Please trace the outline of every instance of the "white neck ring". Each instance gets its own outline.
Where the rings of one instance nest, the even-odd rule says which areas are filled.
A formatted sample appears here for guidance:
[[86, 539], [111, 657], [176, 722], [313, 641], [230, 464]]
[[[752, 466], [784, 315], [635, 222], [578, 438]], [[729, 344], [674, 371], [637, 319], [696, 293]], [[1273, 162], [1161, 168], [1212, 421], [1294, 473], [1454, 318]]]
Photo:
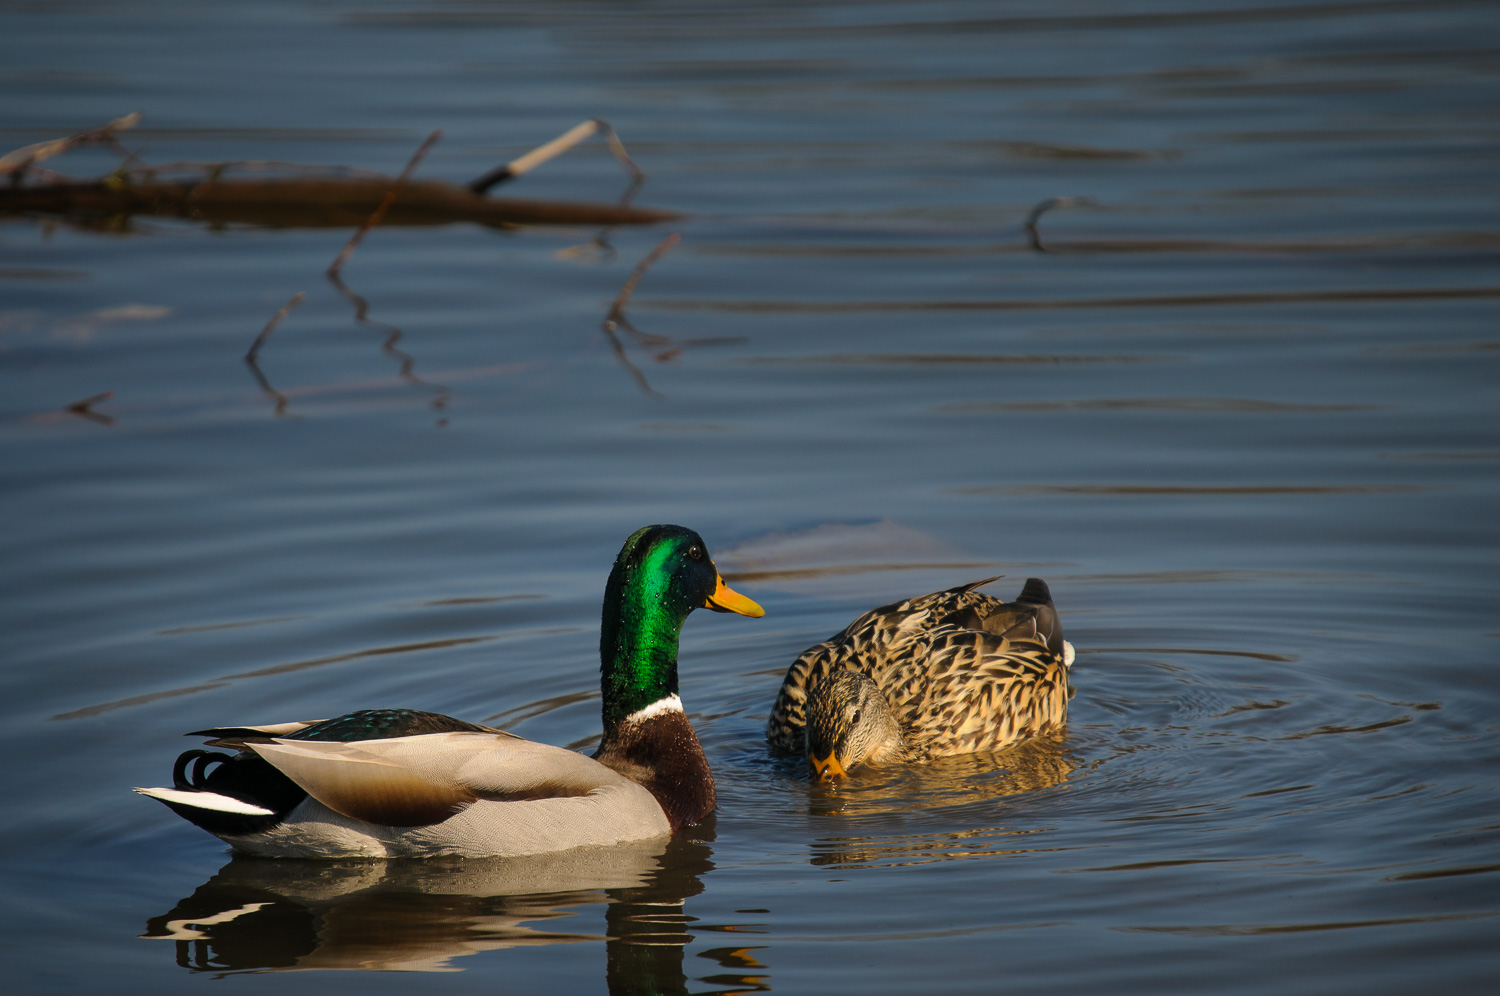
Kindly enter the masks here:
[[660, 715], [668, 713], [685, 713], [684, 707], [679, 696], [675, 693], [664, 697], [649, 705], [631, 714], [625, 718], [624, 723], [641, 723]]

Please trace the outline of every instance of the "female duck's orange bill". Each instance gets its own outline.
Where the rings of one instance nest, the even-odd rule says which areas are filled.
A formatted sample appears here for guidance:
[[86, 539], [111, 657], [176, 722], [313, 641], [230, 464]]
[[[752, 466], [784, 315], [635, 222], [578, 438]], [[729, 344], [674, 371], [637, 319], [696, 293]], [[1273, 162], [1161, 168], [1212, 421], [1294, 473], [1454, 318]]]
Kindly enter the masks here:
[[813, 777], [815, 781], [829, 780], [846, 777], [847, 772], [837, 758], [834, 751], [830, 751], [826, 759], [820, 759], [813, 755], [809, 755], [809, 761], [813, 771]]
[[751, 617], [762, 617], [765, 613], [763, 608], [751, 599], [729, 588], [716, 573], [717, 584], [714, 593], [707, 598], [705, 607], [722, 612], [732, 612]]

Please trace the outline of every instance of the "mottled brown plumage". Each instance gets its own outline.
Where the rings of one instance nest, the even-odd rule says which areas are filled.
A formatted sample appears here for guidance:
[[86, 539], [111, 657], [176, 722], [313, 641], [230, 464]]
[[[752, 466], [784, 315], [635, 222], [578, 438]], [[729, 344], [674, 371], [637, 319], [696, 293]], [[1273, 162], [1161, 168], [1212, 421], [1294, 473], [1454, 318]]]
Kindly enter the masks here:
[[[871, 726], [870, 693], [854, 676], [867, 675], [892, 716], [900, 740], [881, 735], [871, 752], [852, 757], [854, 762], [886, 763], [996, 749], [1059, 727], [1065, 722], [1072, 647], [1065, 641], [1046, 583], [1030, 578], [1015, 602], [1007, 603], [976, 591], [997, 578], [987, 579], [866, 611], [838, 635], [805, 651], [789, 668], [767, 723], [767, 739], [776, 750], [804, 755], [814, 746], [825, 759], [836, 744], [844, 745], [856, 725]], [[809, 696], [831, 673], [854, 672], [830, 683], [810, 730]], [[868, 704], [862, 716], [858, 707], [861, 700]]]

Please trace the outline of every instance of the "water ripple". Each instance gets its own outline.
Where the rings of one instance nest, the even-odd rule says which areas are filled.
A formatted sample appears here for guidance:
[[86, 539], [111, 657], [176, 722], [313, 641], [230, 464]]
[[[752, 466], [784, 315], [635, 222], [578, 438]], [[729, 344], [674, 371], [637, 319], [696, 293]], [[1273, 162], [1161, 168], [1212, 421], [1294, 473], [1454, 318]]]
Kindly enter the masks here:
[[1247, 306], [1288, 304], [1462, 300], [1500, 298], [1500, 286], [1438, 288], [1351, 288], [1297, 291], [1230, 292], [1060, 299], [887, 300], [841, 301], [655, 299], [637, 306], [664, 310], [687, 311], [711, 311], [753, 314], [828, 314], [874, 312], [913, 312], [1068, 310], [1222, 306], [1228, 305]]
[[1328, 495], [1407, 493], [1431, 489], [1415, 485], [1377, 484], [1345, 485], [1165, 485], [1121, 484], [1021, 485], [1002, 485], [969, 486], [946, 489], [947, 493], [966, 495], [1006, 495], [1029, 496], [1068, 494], [1079, 495], [1147, 496], [1247, 496]]

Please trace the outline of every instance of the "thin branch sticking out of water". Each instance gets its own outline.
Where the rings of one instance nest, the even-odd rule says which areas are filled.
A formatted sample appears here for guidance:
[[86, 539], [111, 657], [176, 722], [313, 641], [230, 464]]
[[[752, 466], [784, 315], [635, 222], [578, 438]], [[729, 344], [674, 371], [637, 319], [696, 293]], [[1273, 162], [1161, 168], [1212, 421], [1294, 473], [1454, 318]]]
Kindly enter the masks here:
[[[556, 138], [472, 181], [468, 188], [477, 194], [483, 194], [496, 185], [519, 176], [569, 150], [593, 135], [602, 133], [615, 157], [632, 177], [617, 203], [617, 209], [625, 211], [646, 179], [646, 172], [630, 157], [616, 131], [604, 119], [594, 118], [583, 122]], [[615, 251], [608, 241], [609, 234], [621, 223], [618, 219], [608, 223], [592, 241], [562, 251], [566, 255], [581, 256], [593, 249], [608, 257], [614, 257]]]
[[276, 404], [273, 413], [276, 417], [287, 417], [298, 418], [297, 414], [288, 412], [289, 399], [285, 394], [273, 387], [255, 360], [247, 356], [245, 361], [262, 392]]
[[401, 190], [427, 152], [442, 136], [441, 130], [434, 130], [412, 156], [408, 163], [376, 209], [350, 239], [330, 266], [327, 272], [330, 278], [337, 281], [339, 273], [371, 229], [380, 223]]
[[[381, 202], [350, 239], [327, 269], [326, 276], [341, 296], [354, 307], [356, 323], [384, 333], [382, 351], [396, 358], [400, 366], [399, 372], [402, 379], [432, 390], [436, 393], [431, 406], [440, 410], [446, 406], [449, 395], [447, 388], [426, 382], [414, 374], [415, 358], [395, 346], [405, 334], [398, 327], [369, 319], [369, 302], [349, 287], [342, 279], [342, 270], [372, 228], [379, 224], [427, 152], [442, 136], [441, 131], [434, 131], [414, 153], [401, 173], [391, 185]], [[257, 358], [260, 350], [278, 325], [305, 297], [305, 292], [299, 292], [270, 320], [252, 345], [245, 358], [262, 390], [276, 402], [275, 415], [285, 415], [288, 402], [287, 396], [273, 387], [258, 366]]]
[[1048, 252], [1041, 241], [1038, 225], [1040, 219], [1047, 211], [1058, 208], [1096, 205], [1096, 201], [1092, 197], [1074, 196], [1072, 197], [1055, 197], [1044, 200], [1033, 207], [1023, 226], [1029, 237], [1032, 248], [1038, 252]]
[[615, 157], [632, 176], [632, 180], [619, 202], [620, 207], [627, 206], [646, 178], [646, 174], [627, 153], [615, 130], [604, 119], [594, 118], [583, 122], [556, 138], [472, 181], [468, 186], [475, 194], [483, 194], [496, 185], [519, 176], [567, 151], [593, 135], [602, 133]]
[[[405, 333], [397, 326], [372, 319], [368, 314], [370, 307], [367, 300], [348, 286], [338, 273], [328, 272], [328, 278], [340, 295], [355, 308], [354, 319], [356, 323], [386, 334], [381, 346], [382, 352], [396, 359], [399, 364], [399, 376], [407, 382], [430, 390], [435, 394], [430, 404], [433, 409], [441, 411], [447, 406], [451, 393], [446, 386], [427, 381], [415, 374], [416, 358], [396, 346]], [[440, 419], [438, 425], [446, 425], [446, 419]]]
[[256, 338], [244, 358], [250, 365], [255, 365], [259, 352], [274, 331], [279, 325], [306, 297], [306, 292], [298, 292], [283, 305], [271, 318]]
[[606, 322], [623, 321], [623, 310], [646, 271], [677, 244], [681, 239], [680, 233], [672, 233], [654, 248], [637, 266], [625, 282], [615, 300], [611, 309], [606, 318]]
[[[395, 346], [405, 333], [394, 325], [374, 321], [368, 317], [369, 305], [367, 300], [347, 286], [341, 276], [342, 269], [369, 231], [379, 223], [429, 149], [443, 136], [441, 130], [434, 130], [415, 152], [379, 206], [355, 234], [330, 266], [326, 275], [337, 291], [355, 307], [355, 322], [385, 332], [386, 336], [382, 344], [382, 351], [396, 358], [400, 364], [399, 373], [404, 380], [434, 390], [435, 396], [431, 404], [434, 409], [441, 410], [446, 407], [449, 397], [449, 390], [441, 385], [430, 384], [414, 374], [415, 358]], [[445, 424], [446, 420], [440, 420], [439, 425]]]
[[112, 426], [115, 421], [114, 417], [91, 410], [92, 406], [98, 403], [109, 400], [115, 395], [113, 389], [101, 393], [75, 402], [64, 407], [66, 411], [106, 426]]
[[639, 339], [655, 338], [634, 328], [624, 314], [624, 308], [645, 272], [680, 241], [680, 233], [672, 233], [652, 250], [637, 266], [625, 282], [601, 325], [620, 363], [628, 370], [643, 392], [651, 396], [663, 397], [652, 388], [641, 370], [629, 359], [624, 346], [616, 332], [616, 328], [624, 328]]
[[275, 402], [274, 414], [278, 417], [284, 417], [290, 414], [287, 410], [289, 402], [287, 396], [273, 387], [258, 365], [258, 354], [265, 343], [279, 325], [306, 297], [306, 292], [298, 292], [283, 305], [268, 322], [245, 355], [244, 359], [262, 392]]

